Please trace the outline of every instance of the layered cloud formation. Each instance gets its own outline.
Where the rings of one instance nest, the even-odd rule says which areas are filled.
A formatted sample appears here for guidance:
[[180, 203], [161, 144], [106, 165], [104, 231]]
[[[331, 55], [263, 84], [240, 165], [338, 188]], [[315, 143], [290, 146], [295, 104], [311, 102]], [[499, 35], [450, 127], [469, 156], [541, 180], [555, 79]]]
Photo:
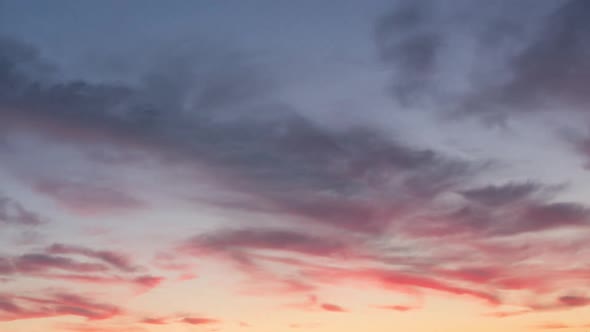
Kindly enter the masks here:
[[[524, 319], [530, 329], [582, 328], [587, 321], [554, 321], [555, 315], [587, 311], [590, 306], [588, 252], [585, 245], [590, 234], [590, 205], [587, 200], [588, 117], [590, 68], [590, 8], [587, 1], [532, 1], [477, 3], [465, 1], [400, 2], [388, 8], [388, 13], [370, 16], [366, 38], [374, 41], [372, 65], [382, 70], [373, 79], [382, 84], [384, 112], [371, 110], [374, 101], [359, 95], [355, 121], [346, 121], [344, 112], [313, 108], [305, 101], [318, 96], [300, 86], [308, 83], [286, 66], [276, 72], [274, 59], [233, 52], [229, 46], [198, 45], [120, 57], [132, 74], [118, 79], [68, 72], [68, 67], [16, 35], [0, 37], [0, 223], [6, 244], [0, 247], [0, 322], [10, 331], [159, 331], [191, 327], [228, 331], [251, 327], [266, 331], [278, 328], [260, 317], [267, 305], [290, 316], [277, 324], [284, 328], [336, 330], [333, 316], [348, 317], [357, 313], [436, 316], [428, 301], [477, 305], [474, 321]], [[329, 104], [337, 104], [329, 92], [341, 83], [335, 73], [321, 97]], [[529, 142], [538, 136], [551, 143], [532, 154]], [[363, 89], [363, 81], [352, 80], [350, 94]], [[309, 82], [319, 81], [327, 71], [310, 75]], [[461, 317], [459, 309], [448, 309], [450, 317]], [[364, 71], [348, 63], [342, 69]], [[310, 65], [302, 60], [293, 67]]]

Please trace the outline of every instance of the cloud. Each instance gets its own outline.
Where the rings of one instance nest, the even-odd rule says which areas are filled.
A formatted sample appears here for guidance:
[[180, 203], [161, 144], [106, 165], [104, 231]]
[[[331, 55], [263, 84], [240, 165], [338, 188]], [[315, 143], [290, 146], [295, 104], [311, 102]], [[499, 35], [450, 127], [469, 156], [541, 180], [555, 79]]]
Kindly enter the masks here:
[[[325, 284], [360, 282], [379, 288], [419, 297], [424, 291], [478, 299], [492, 306], [502, 304], [521, 305], [527, 312], [539, 310], [555, 310], [566, 305], [545, 305], [543, 301], [528, 303], [522, 298], [508, 295], [517, 292], [539, 295], [555, 294], [563, 284], [579, 284], [588, 274], [583, 270], [560, 268], [560, 258], [553, 257], [558, 253], [565, 253], [579, 250], [583, 244], [567, 239], [546, 239], [545, 229], [565, 230], [571, 227], [583, 231], [588, 223], [587, 208], [579, 204], [553, 202], [553, 196], [562, 188], [530, 182], [509, 182], [504, 184], [483, 186], [457, 191], [459, 208], [441, 219], [420, 219], [420, 223], [410, 220], [397, 224], [399, 233], [405, 241], [418, 241], [409, 247], [390, 249], [381, 243], [379, 237], [372, 234], [356, 237], [346, 232], [336, 234], [316, 232], [312, 235], [296, 228], [287, 231], [274, 228], [251, 228], [217, 231], [196, 236], [181, 244], [182, 252], [198, 257], [217, 257], [233, 265], [239, 271], [249, 276], [248, 288], [255, 289], [260, 285], [267, 289], [290, 281], [276, 272], [284, 268], [295, 272], [306, 287], [296, 287], [297, 292], [309, 292], [318, 289]], [[546, 266], [522, 263], [534, 258], [544, 260]], [[391, 268], [367, 269], [367, 264], [385, 264]], [[532, 236], [530, 241], [518, 240], [521, 235]], [[274, 290], [272, 294], [290, 294], [290, 292]], [[416, 232], [435, 228], [437, 233]], [[415, 308], [400, 306], [398, 310], [409, 310]], [[300, 259], [292, 254], [308, 256]], [[302, 308], [309, 308], [309, 304], [304, 304]]]
[[533, 312], [535, 311], [531, 309], [525, 309], [510, 311], [500, 311], [492, 312], [485, 315], [487, 316], [499, 318], [502, 318], [516, 316], [526, 314]]
[[575, 328], [583, 329], [589, 327], [590, 327], [590, 324], [569, 324], [558, 322], [549, 322], [540, 324], [533, 326], [539, 329], [577, 329]]
[[539, 184], [531, 182], [517, 183], [513, 182], [511, 183], [507, 183], [503, 185], [491, 185], [483, 187], [466, 190], [460, 193], [462, 196], [469, 200], [488, 206], [500, 206], [516, 202], [529, 197], [540, 190], [542, 188]]
[[[556, 296], [559, 282], [578, 285], [586, 274], [575, 275], [571, 269], [556, 270], [561, 263], [551, 255], [544, 267], [535, 266], [532, 258], [545, 259], [548, 254], [573, 253], [573, 245], [561, 252], [544, 237], [547, 230], [583, 230], [588, 226], [589, 210], [584, 204], [554, 199], [547, 185], [531, 181], [472, 187], [471, 180], [483, 170], [482, 163], [465, 160], [407, 142], [387, 132], [360, 126], [324, 126], [272, 95], [258, 70], [253, 70], [243, 58], [205, 56], [166, 59], [132, 84], [63, 81], [34, 48], [12, 40], [0, 41], [0, 135], [40, 136], [39, 145], [49, 142], [73, 146], [98, 165], [115, 169], [121, 161], [93, 154], [98, 150], [138, 152], [129, 164], [155, 160], [163, 173], [177, 165], [203, 174], [224, 193], [214, 198], [207, 192], [194, 194], [205, 202], [236, 211], [260, 212], [277, 220], [271, 228], [256, 220], [240, 220], [240, 227], [198, 234], [179, 244], [173, 258], [160, 256], [153, 265], [169, 271], [192, 272], [193, 264], [184, 259], [206, 256], [230, 264], [247, 277], [249, 294], [308, 294], [322, 285], [350, 282], [368, 283], [376, 288], [418, 297], [425, 292], [476, 299], [491, 306], [523, 302], [508, 295], [517, 291], [538, 296]], [[492, 23], [501, 15], [487, 14], [473, 30], [477, 37], [447, 34], [445, 29], [456, 29], [440, 8], [415, 2], [380, 20], [376, 33], [381, 58], [397, 70], [393, 85], [396, 98], [408, 105], [426, 99], [441, 100], [441, 108], [456, 112], [504, 116], [524, 105], [538, 105], [534, 95], [558, 93], [581, 103], [585, 97], [575, 91], [561, 92], [540, 81], [530, 86], [522, 83], [536, 78], [534, 57], [554, 50], [533, 39], [510, 52], [505, 50], [515, 40]], [[0, 274], [104, 285], [124, 285], [150, 290], [165, 279], [149, 274], [122, 253], [57, 243], [41, 251], [0, 259]], [[61, 178], [32, 171], [30, 185], [75, 213], [118, 213], [146, 206], [137, 193], [93, 179]], [[477, 81], [469, 89], [438, 81], [450, 72], [446, 59], [461, 41], [452, 38], [476, 39], [488, 32], [483, 40], [499, 47], [501, 61], [490, 68], [474, 68]], [[528, 303], [530, 310], [556, 310], [587, 305], [585, 298], [554, 297], [551, 301]], [[35, 218], [20, 207], [7, 214], [0, 200], [0, 218], [33, 225]], [[89, 318], [107, 316], [76, 305], [62, 312]], [[316, 310], [343, 312], [345, 307], [316, 300], [306, 303]], [[170, 320], [193, 325], [213, 324], [218, 320], [194, 316]], [[8, 299], [3, 304], [7, 312], [32, 301]], [[510, 71], [509, 77], [487, 77], [499, 67]], [[196, 191], [203, 190], [187, 177], [181, 184]], [[575, 79], [559, 72], [558, 82], [568, 83]], [[552, 22], [566, 11], [565, 6], [547, 19]], [[512, 64], [531, 57], [530, 63], [514, 69]], [[159, 317], [143, 320], [147, 324], [166, 323]], [[383, 308], [400, 311], [414, 308], [396, 305]], [[524, 12], [519, 11], [505, 18], [511, 22]], [[490, 48], [476, 43], [477, 54]], [[533, 16], [522, 21], [545, 22]], [[460, 80], [461, 70], [449, 78]], [[524, 245], [531, 238], [536, 244]], [[528, 30], [515, 35], [527, 36]]]
[[583, 228], [589, 225], [590, 219], [590, 210], [583, 204], [572, 202], [557, 202], [552, 199], [551, 193], [555, 191], [555, 187], [546, 187], [528, 182], [523, 183], [509, 183], [465, 190], [460, 193], [466, 200], [463, 204], [457, 204], [449, 210], [422, 217], [419, 223], [409, 224], [408, 231], [416, 236], [448, 236], [455, 235], [486, 236], [508, 236], [554, 229]]
[[544, 123], [545, 128], [555, 132], [588, 161], [588, 134], [572, 135], [572, 129], [559, 128], [564, 119], [576, 119], [572, 126], [589, 122], [590, 96], [587, 82], [590, 78], [590, 62], [587, 55], [590, 49], [589, 3], [583, 0], [550, 1], [546, 0], [534, 1], [526, 0], [516, 3], [502, 0], [480, 5], [465, 1], [424, 1], [418, 2], [404, 1], [390, 13], [380, 18], [375, 25], [375, 40], [381, 59], [391, 70], [391, 96], [404, 107], [432, 110], [448, 120], [474, 116], [488, 124], [507, 124], [507, 120], [536, 121], [529, 116], [542, 114], [551, 120], [551, 125]]
[[145, 324], [156, 325], [165, 325], [169, 324], [169, 318], [165, 317], [149, 317], [141, 320], [141, 323]]
[[11, 225], [32, 226], [39, 225], [43, 223], [43, 219], [37, 214], [27, 209], [20, 203], [10, 198], [0, 195], [0, 223]]
[[385, 62], [396, 67], [398, 77], [404, 77], [394, 81], [392, 87], [396, 97], [404, 104], [412, 102], [416, 98], [415, 91], [427, 89], [437, 62], [436, 58], [443, 41], [439, 31], [435, 31], [424, 29], [423, 25], [432, 18], [432, 14], [423, 3], [408, 3], [403, 4], [392, 13], [381, 18], [376, 25], [375, 35], [380, 57]]
[[[510, 115], [547, 111], [561, 113], [568, 110], [586, 111], [590, 101], [585, 84], [590, 74], [590, 64], [586, 57], [590, 32], [588, 21], [588, 3], [583, 0], [571, 0], [562, 2], [542, 1], [522, 1], [517, 4], [501, 1], [481, 6], [465, 1], [451, 3], [431, 1], [416, 3], [407, 1], [377, 22], [375, 35], [379, 52], [383, 61], [391, 66], [394, 73], [393, 86], [394, 97], [405, 104], [435, 104], [437, 108], [450, 113], [476, 115], [488, 120], [498, 121]], [[457, 59], [461, 60], [458, 67]]]
[[112, 251], [98, 250], [77, 246], [73, 246], [62, 244], [56, 244], [46, 247], [44, 252], [35, 252], [9, 257], [0, 257], [0, 276], [19, 279], [25, 277], [48, 281], [64, 281], [85, 284], [118, 285], [129, 286], [132, 290], [145, 291], [150, 290], [162, 283], [165, 279], [160, 276], [156, 276], [138, 272], [144, 272], [146, 268], [136, 265], [125, 255]]
[[414, 310], [418, 309], [417, 308], [413, 306], [401, 305], [383, 305], [379, 306], [375, 306], [380, 309], [396, 311], [403, 312]]
[[137, 267], [132, 265], [131, 260], [125, 255], [113, 251], [99, 250], [95, 250], [93, 249], [56, 243], [47, 248], [46, 252], [53, 254], [68, 254], [79, 255], [100, 260], [124, 272], [132, 272], [138, 269]]
[[63, 181], [64, 182], [52, 181], [40, 181], [34, 185], [36, 191], [50, 197], [68, 210], [80, 215], [99, 215], [113, 213], [119, 213], [128, 210], [138, 209], [143, 207], [147, 204], [137, 198], [125, 192], [112, 188], [91, 184], [85, 184]]
[[54, 326], [61, 331], [84, 332], [144, 332], [148, 330], [135, 326], [128, 326], [125, 324], [100, 324], [100, 327], [96, 322], [92, 322], [92, 324], [68, 323], [59, 323]]
[[155, 254], [151, 265], [160, 270], [168, 271], [172, 272], [177, 273], [177, 280], [182, 281], [186, 281], [195, 279], [199, 276], [195, 272], [196, 268], [196, 264], [189, 258], [179, 255], [176, 253], [158, 252], [160, 253]]
[[578, 134], [572, 135], [569, 131], [563, 136], [566, 136], [566, 139], [570, 144], [573, 148], [574, 152], [580, 155], [586, 159], [586, 161], [584, 165], [585, 169], [590, 169], [590, 138], [588, 134]]
[[100, 320], [112, 318], [123, 314], [123, 310], [117, 306], [96, 302], [81, 296], [69, 293], [54, 293], [43, 296], [38, 296], [34, 297], [3, 294], [0, 298], [0, 320], [7, 321], [23, 319], [56, 317], [69, 315], [83, 317], [89, 320]]
[[330, 303], [321, 302], [317, 295], [310, 294], [312, 295], [307, 295], [306, 300], [302, 302], [288, 304], [287, 307], [307, 311], [325, 311], [329, 312], [342, 313], [349, 311], [342, 306]]
[[[554, 295], [550, 297], [545, 297], [528, 304], [528, 307], [535, 312], [558, 311], [563, 311], [577, 308], [586, 307], [590, 304], [590, 298], [584, 295], [574, 295], [570, 294], [568, 295]], [[563, 288], [559, 289], [561, 293], [564, 288]]]
[[589, 304], [590, 304], [590, 298], [583, 296], [568, 295], [566, 296], [562, 296], [558, 298], [559, 303], [564, 305], [565, 306], [576, 307], [581, 306], [585, 306]]
[[526, 228], [534, 230], [552, 228], [557, 226], [576, 225], [588, 225], [589, 210], [583, 204], [569, 203], [550, 203], [548, 204], [534, 205], [529, 207], [524, 214], [523, 219], [530, 221], [530, 224], [525, 226]]
[[559, 112], [564, 108], [584, 111], [590, 106], [585, 83], [590, 75], [590, 63], [585, 55], [590, 48], [587, 42], [590, 38], [590, 26], [588, 19], [589, 4], [582, 0], [570, 0], [563, 3], [543, 21], [538, 35], [518, 54], [511, 61], [514, 78], [498, 88], [487, 93], [488, 97], [487, 104], [496, 99], [512, 107], [513, 111], [534, 111], [535, 109], [552, 108]]
[[545, 323], [534, 326], [539, 329], [567, 329], [573, 327], [571, 326], [563, 323], [555, 322], [548, 322], [550, 323]]
[[307, 234], [297, 231], [263, 228], [256, 229], [246, 229], [223, 231], [196, 236], [189, 240], [183, 247], [186, 251], [197, 253], [211, 251], [254, 250], [267, 250], [293, 252], [316, 256], [345, 256], [348, 254], [354, 254], [350, 250], [350, 245], [338, 240]]
[[69, 274], [46, 273], [42, 274], [31, 275], [48, 280], [61, 280], [71, 282], [92, 284], [101, 285], [124, 285], [131, 286], [141, 292], [144, 292], [156, 287], [163, 282], [166, 278], [151, 275], [131, 276], [101, 275], [75, 274]]
[[165, 280], [163, 277], [159, 277], [147, 275], [142, 276], [136, 277], [132, 279], [133, 283], [134, 283], [143, 287], [146, 289], [150, 289], [155, 287]]
[[399, 287], [413, 287], [432, 290], [453, 295], [465, 295], [480, 299], [492, 305], [496, 305], [501, 303], [501, 301], [496, 295], [479, 290], [460, 287], [441, 281], [425, 277], [401, 274], [393, 271], [377, 271], [368, 271], [364, 273], [366, 277], [371, 278], [380, 283], [386, 288], [391, 288], [395, 289]]
[[25, 273], [35, 273], [44, 272], [57, 269], [60, 270], [88, 273], [95, 272], [103, 272], [108, 270], [108, 268], [102, 264], [78, 262], [74, 260], [64, 257], [41, 254], [25, 254], [16, 258], [13, 263], [16, 270]]
[[327, 303], [323, 303], [322, 305], [321, 303], [321, 308], [326, 311], [333, 312], [346, 312], [347, 310], [342, 307], [338, 305]]
[[298, 230], [267, 227], [262, 228], [226, 229], [197, 235], [180, 244], [177, 251], [198, 258], [213, 258], [230, 264], [238, 271], [248, 276], [245, 293], [250, 294], [276, 294], [281, 295], [303, 293], [314, 290], [313, 278], [309, 279], [304, 275], [298, 276], [279, 273], [271, 267], [277, 264], [290, 265], [297, 270], [307, 267], [311, 262], [292, 258], [292, 254], [303, 255], [310, 259], [332, 259], [340, 261], [351, 261], [362, 260], [364, 256], [369, 257], [370, 253], [364, 253], [364, 247], [353, 237], [347, 238], [349, 234], [343, 234], [339, 237], [332, 233], [330, 235], [312, 234]]
[[[0, 80], [7, 80], [20, 87], [5, 91], [6, 97], [0, 100], [0, 117], [8, 129], [44, 135], [79, 143], [82, 150], [97, 144], [107, 144], [113, 149], [139, 150], [165, 160], [188, 161], [196, 168], [219, 180], [217, 184], [230, 191], [247, 194], [253, 199], [230, 203], [236, 206], [249, 207], [305, 219], [328, 226], [350, 229], [359, 232], [379, 232], [388, 227], [393, 218], [461, 181], [474, 170], [472, 165], [462, 160], [455, 160], [433, 151], [398, 142], [387, 135], [368, 128], [351, 128], [329, 129], [315, 123], [293, 108], [273, 99], [263, 90], [250, 91], [249, 86], [256, 86], [257, 76], [238, 60], [226, 60], [222, 57], [199, 59], [193, 62], [174, 64], [184, 69], [182, 77], [171, 76], [170, 67], [157, 69], [134, 88], [84, 82], [62, 82], [44, 81], [19, 70], [23, 62], [43, 62], [38, 56], [24, 59], [14, 56], [7, 58], [5, 66], [13, 75], [0, 75]], [[81, 187], [76, 184], [48, 181], [36, 187], [67, 205], [86, 210], [136, 207], [140, 203], [131, 196], [98, 186]], [[211, 68], [203, 78], [194, 71], [203, 67]], [[196, 81], [201, 77], [207, 84]], [[245, 69], [249, 75], [241, 74]]]
[[[123, 255], [112, 251], [95, 250], [87, 248], [60, 244], [55, 244], [47, 247], [44, 253], [29, 253], [11, 258], [3, 258], [13, 266], [15, 271], [22, 273], [35, 273], [48, 272], [54, 270], [59, 270], [82, 273], [103, 272], [109, 271], [113, 268], [125, 272], [133, 272], [137, 270], [137, 267], [133, 266], [130, 260]], [[68, 255], [76, 255], [96, 260], [99, 262], [80, 261], [66, 256]]]
[[192, 315], [182, 314], [176, 314], [178, 315], [164, 316], [150, 317], [146, 317], [140, 320], [141, 324], [156, 325], [180, 324], [197, 325], [213, 325], [222, 323], [220, 320], [208, 317]]
[[452, 283], [424, 276], [408, 274], [393, 270], [381, 269], [333, 269], [325, 268], [322, 270], [310, 271], [308, 272], [320, 281], [333, 283], [336, 282], [358, 282], [367, 283], [388, 290], [403, 292], [409, 294], [415, 295], [421, 291], [426, 290], [434, 291], [455, 296], [467, 296], [481, 300], [493, 306], [502, 303], [501, 299], [496, 295], [483, 290], [476, 289], [482, 285], [475, 285], [473, 289], [452, 284]]
[[215, 319], [203, 317], [186, 317], [182, 319], [182, 322], [191, 325], [206, 325], [219, 323], [219, 321]]

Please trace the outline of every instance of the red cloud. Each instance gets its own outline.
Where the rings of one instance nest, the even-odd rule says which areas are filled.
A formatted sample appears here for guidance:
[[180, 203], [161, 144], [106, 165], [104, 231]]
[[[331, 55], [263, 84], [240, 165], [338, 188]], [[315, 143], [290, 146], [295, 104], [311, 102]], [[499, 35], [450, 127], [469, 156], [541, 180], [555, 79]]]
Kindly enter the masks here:
[[431, 278], [424, 277], [387, 270], [356, 270], [334, 269], [326, 269], [322, 271], [315, 271], [315, 276], [320, 278], [325, 281], [344, 281], [348, 280], [369, 282], [383, 287], [389, 289], [398, 290], [427, 289], [455, 295], [466, 295], [481, 299], [492, 305], [497, 305], [501, 303], [500, 299], [494, 295], [480, 290], [461, 287]]
[[346, 312], [347, 310], [338, 305], [327, 303], [323, 303], [322, 305], [321, 303], [321, 308], [326, 311], [335, 312]]
[[219, 320], [210, 318], [198, 317], [186, 317], [182, 319], [182, 322], [187, 324], [194, 325], [203, 325], [214, 324], [219, 323]]

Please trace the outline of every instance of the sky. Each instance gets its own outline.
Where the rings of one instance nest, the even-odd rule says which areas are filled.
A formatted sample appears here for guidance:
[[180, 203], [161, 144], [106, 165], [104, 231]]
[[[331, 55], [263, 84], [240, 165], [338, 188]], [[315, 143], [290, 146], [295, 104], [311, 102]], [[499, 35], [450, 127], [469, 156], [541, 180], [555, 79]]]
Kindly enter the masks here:
[[0, 0], [0, 330], [4, 332], [63, 332], [316, 331], [511, 332], [558, 330], [580, 332], [590, 329], [590, 71], [590, 0], [372, 0], [82, 1]]

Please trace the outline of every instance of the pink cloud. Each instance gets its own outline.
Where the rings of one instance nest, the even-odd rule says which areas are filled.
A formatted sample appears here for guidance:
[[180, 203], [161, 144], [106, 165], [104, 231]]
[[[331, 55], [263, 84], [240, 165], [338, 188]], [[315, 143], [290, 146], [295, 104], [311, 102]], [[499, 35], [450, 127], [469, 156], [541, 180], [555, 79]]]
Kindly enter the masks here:
[[31, 296], [2, 295], [0, 298], [0, 320], [7, 321], [34, 318], [43, 318], [63, 316], [70, 316], [68, 315], [83, 317], [89, 320], [102, 320], [124, 315], [124, 310], [114, 305], [97, 302], [81, 296], [69, 293], [52, 293], [44, 296], [30, 297]]
[[145, 324], [156, 325], [166, 325], [170, 323], [170, 318], [166, 317], [148, 317], [150, 318], [145, 318], [141, 320], [141, 323]]
[[324, 303], [320, 306], [323, 310], [333, 312], [346, 312], [347, 310], [342, 307], [338, 305], [328, 303]]
[[186, 317], [182, 319], [182, 322], [191, 325], [206, 325], [219, 323], [219, 320], [210, 318], [202, 317]]
[[389, 310], [403, 312], [414, 310], [415, 310], [418, 308], [414, 306], [404, 305], [382, 305], [380, 306], [376, 306], [376, 308], [387, 310]]
[[146, 317], [142, 318], [139, 322], [143, 324], [152, 325], [164, 325], [175, 324], [202, 325], [212, 325], [221, 323], [220, 319], [215, 319], [213, 318], [200, 316], [184, 314], [176, 314], [178, 315], [160, 316]]
[[550, 323], [545, 323], [534, 326], [539, 329], [567, 329], [573, 327], [571, 326], [563, 323], [553, 322], [548, 322]]

